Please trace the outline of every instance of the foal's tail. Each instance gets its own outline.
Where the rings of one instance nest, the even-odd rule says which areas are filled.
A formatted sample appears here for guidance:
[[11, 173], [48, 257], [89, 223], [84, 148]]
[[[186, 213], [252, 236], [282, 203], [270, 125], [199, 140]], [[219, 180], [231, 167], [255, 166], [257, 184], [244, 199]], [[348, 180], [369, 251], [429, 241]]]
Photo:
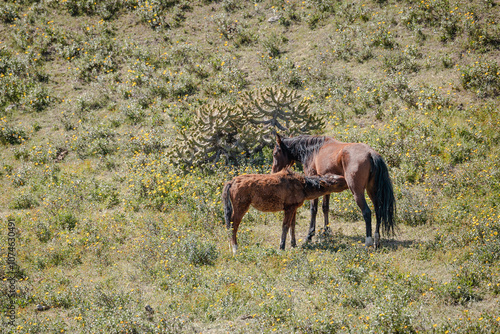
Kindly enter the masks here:
[[376, 216], [381, 218], [384, 232], [390, 235], [394, 233], [396, 204], [393, 189], [392, 182], [389, 176], [387, 165], [383, 159], [379, 154], [372, 154], [372, 159], [375, 179], [376, 193], [376, 199], [378, 204], [375, 208]]
[[224, 209], [224, 217], [227, 229], [231, 229], [231, 219], [233, 211], [233, 209], [230, 197], [229, 191], [232, 185], [232, 181], [230, 181], [225, 184], [222, 194], [222, 198]]

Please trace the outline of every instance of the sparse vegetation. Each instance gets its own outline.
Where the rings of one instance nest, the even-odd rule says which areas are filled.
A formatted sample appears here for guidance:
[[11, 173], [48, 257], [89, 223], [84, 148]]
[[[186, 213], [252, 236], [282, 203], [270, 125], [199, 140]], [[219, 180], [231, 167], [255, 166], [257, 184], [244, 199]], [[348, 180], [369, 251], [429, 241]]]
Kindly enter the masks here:
[[[130, 333], [229, 332], [366, 333], [373, 332], [500, 333], [498, 306], [500, 291], [500, 129], [499, 2], [477, 0], [261, 1], [226, 0], [176, 1], [101, 0], [91, 1], [8, 0], [0, 4], [0, 328], [7, 333]], [[383, 239], [380, 251], [364, 249], [364, 222], [350, 192], [331, 195], [331, 234], [320, 230], [313, 242], [279, 253], [280, 215], [249, 210], [239, 230], [240, 253], [234, 259], [228, 245], [220, 198], [224, 181], [243, 173], [270, 173], [273, 129], [285, 134], [308, 133], [331, 135], [343, 141], [367, 143], [381, 153], [387, 163], [397, 199], [399, 230], [394, 239]], [[297, 235], [305, 236], [309, 219], [308, 207], [297, 212]], [[15, 259], [20, 270], [10, 273], [9, 232], [15, 233]], [[6, 315], [11, 304], [15, 307], [15, 324], [11, 326]], [[15, 289], [11, 295], [9, 280], [15, 277]]]

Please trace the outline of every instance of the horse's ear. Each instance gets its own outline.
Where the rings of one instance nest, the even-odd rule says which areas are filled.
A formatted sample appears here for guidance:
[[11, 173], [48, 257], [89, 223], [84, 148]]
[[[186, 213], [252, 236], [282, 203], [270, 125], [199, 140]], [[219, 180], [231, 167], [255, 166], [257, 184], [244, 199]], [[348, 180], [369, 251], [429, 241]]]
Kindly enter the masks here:
[[280, 135], [276, 132], [275, 131], [276, 140], [276, 144], [280, 146], [281, 144], [281, 139]]

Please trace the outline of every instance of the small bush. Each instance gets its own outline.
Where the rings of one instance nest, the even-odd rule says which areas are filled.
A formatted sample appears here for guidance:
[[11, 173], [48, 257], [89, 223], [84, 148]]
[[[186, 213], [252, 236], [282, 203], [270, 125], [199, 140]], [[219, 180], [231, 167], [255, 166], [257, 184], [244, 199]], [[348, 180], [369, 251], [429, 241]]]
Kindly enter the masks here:
[[481, 300], [480, 296], [474, 288], [474, 284], [470, 280], [468, 277], [463, 277], [458, 274], [453, 278], [451, 282], [448, 282], [443, 285], [438, 292], [438, 293], [448, 304], [455, 305], [459, 304], [466, 305], [471, 302]]
[[402, 72], [407, 73], [411, 73], [418, 72], [419, 68], [419, 65], [415, 58], [403, 53], [404, 54], [388, 55], [383, 58], [383, 64], [386, 69], [391, 73]]
[[382, 26], [380, 26], [376, 30], [372, 39], [372, 46], [376, 46], [381, 47], [386, 49], [390, 49], [395, 48], [398, 44], [395, 38], [395, 32], [391, 31], [386, 28]]
[[15, 21], [15, 20], [19, 18], [19, 16], [17, 12], [17, 8], [13, 5], [8, 3], [5, 3], [0, 5], [0, 20], [4, 22], [5, 23], [11, 23]]
[[461, 79], [462, 86], [466, 89], [475, 91], [476, 94], [480, 97], [489, 97], [498, 96], [500, 93], [500, 66], [497, 62], [491, 61], [489, 62], [478, 62], [461, 69], [462, 74]]
[[128, 104], [126, 107], [124, 106], [120, 108], [122, 112], [126, 117], [126, 118], [132, 125], [136, 125], [140, 123], [144, 120], [146, 116], [146, 112], [143, 107], [137, 104]]
[[49, 96], [48, 90], [44, 87], [39, 84], [34, 85], [29, 94], [24, 97], [21, 101], [25, 107], [29, 110], [35, 111], [36, 112], [40, 112], [46, 109], [50, 105], [53, 100], [53, 98]]
[[410, 226], [417, 226], [427, 224], [432, 216], [430, 210], [430, 206], [427, 199], [422, 195], [414, 191], [407, 189], [402, 189], [402, 197], [398, 201], [398, 212], [399, 220]]
[[22, 129], [3, 123], [2, 125], [0, 122], [0, 143], [4, 145], [10, 144], [13, 145], [17, 145], [22, 143], [28, 139], [26, 132]]
[[183, 247], [186, 258], [190, 263], [197, 266], [208, 265], [214, 265], [218, 257], [218, 252], [216, 246], [213, 242], [201, 241], [193, 237], [189, 239], [184, 243]]
[[105, 156], [114, 153], [118, 147], [116, 143], [115, 134], [108, 128], [101, 126], [89, 127], [85, 128], [76, 140], [74, 148], [79, 157], [83, 159], [89, 156]]
[[176, 0], [171, 1], [149, 0], [139, 0], [134, 7], [142, 22], [146, 24], [151, 28], [155, 30], [175, 28], [180, 26], [185, 19], [184, 12], [191, 9], [189, 2]]
[[468, 36], [467, 41], [465, 46], [470, 50], [477, 50], [480, 52], [485, 52], [497, 49], [500, 45], [500, 24], [491, 24], [483, 25], [476, 23], [469, 26], [468, 29]]
[[57, 219], [58, 224], [64, 229], [71, 230], [72, 230], [77, 226], [78, 220], [74, 215], [73, 213], [66, 211], [59, 213]]
[[264, 37], [261, 43], [261, 45], [268, 57], [273, 57], [273, 58], [277, 57], [282, 53], [281, 48], [282, 47], [284, 43], [283, 38], [279, 36], [275, 33], [271, 33], [269, 36]]
[[299, 89], [303, 87], [304, 81], [299, 71], [291, 60], [288, 59], [267, 57], [262, 57], [260, 63], [262, 67], [264, 67], [268, 74], [271, 79], [275, 84], [282, 85], [295, 89]]
[[47, 243], [48, 241], [52, 239], [53, 235], [52, 231], [50, 229], [48, 225], [40, 222], [35, 226], [35, 233], [39, 241], [43, 243]]
[[36, 199], [33, 195], [29, 194], [21, 194], [14, 198], [10, 205], [11, 208], [20, 210], [25, 209], [30, 209], [35, 207], [39, 205], [38, 201]]

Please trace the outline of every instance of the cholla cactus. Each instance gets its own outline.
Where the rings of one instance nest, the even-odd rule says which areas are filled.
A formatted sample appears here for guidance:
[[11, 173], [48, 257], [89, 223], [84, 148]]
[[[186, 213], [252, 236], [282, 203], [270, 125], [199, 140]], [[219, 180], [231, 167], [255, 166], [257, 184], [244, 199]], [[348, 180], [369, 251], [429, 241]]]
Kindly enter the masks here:
[[192, 127], [193, 130], [188, 132], [184, 131], [180, 132], [176, 144], [173, 148], [174, 159], [188, 166], [210, 163], [214, 163], [224, 157], [228, 163], [234, 163], [241, 151], [246, 149], [249, 144], [246, 139], [241, 141], [240, 131], [245, 128], [246, 121], [238, 110], [234, 107], [224, 104], [215, 104], [203, 107], [199, 111]]
[[238, 107], [251, 123], [264, 128], [267, 136], [278, 130], [286, 134], [291, 135], [301, 133], [309, 133], [310, 131], [322, 129], [323, 124], [322, 119], [314, 116], [309, 113], [309, 105], [308, 100], [302, 99], [296, 90], [289, 91], [283, 88], [266, 88], [254, 94], [253, 92], [246, 92], [243, 102]]
[[297, 92], [284, 89], [267, 88], [255, 93], [246, 93], [242, 102], [234, 106], [222, 103], [218, 103], [202, 107], [198, 112], [190, 131], [181, 131], [172, 150], [173, 160], [185, 166], [201, 166], [215, 163], [223, 159], [228, 164], [237, 164], [241, 156], [247, 156], [261, 151], [264, 147], [273, 145], [273, 132], [278, 131], [288, 134], [308, 133], [312, 130], [319, 130], [322, 126], [321, 119], [309, 114], [307, 101], [301, 98]]

